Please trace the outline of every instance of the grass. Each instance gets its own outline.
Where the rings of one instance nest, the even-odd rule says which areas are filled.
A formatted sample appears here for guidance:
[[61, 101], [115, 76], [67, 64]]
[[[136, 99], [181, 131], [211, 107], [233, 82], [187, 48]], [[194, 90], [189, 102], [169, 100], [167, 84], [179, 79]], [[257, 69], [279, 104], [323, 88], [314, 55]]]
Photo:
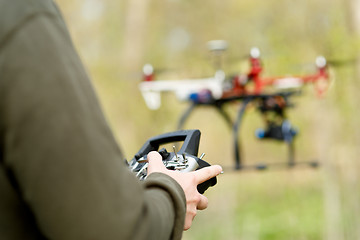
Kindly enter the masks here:
[[322, 239], [322, 234], [324, 226], [324, 204], [320, 170], [306, 169], [298, 169], [289, 171], [247, 172], [228, 172], [218, 178], [219, 183], [214, 189], [210, 189], [207, 195], [210, 201], [210, 205], [207, 211], [200, 212], [195, 220], [192, 228], [184, 234], [184, 239], [190, 240], [195, 239], [236, 239], [249, 240], [253, 239], [270, 240], [275, 239], [279, 240], [286, 239], [307, 239], [311, 240]]

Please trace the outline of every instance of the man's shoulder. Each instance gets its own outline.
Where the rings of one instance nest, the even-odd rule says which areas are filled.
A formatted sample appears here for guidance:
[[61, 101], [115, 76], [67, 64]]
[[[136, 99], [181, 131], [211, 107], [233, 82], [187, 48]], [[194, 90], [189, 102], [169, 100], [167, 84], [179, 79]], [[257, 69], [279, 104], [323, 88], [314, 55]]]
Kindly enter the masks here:
[[18, 28], [27, 21], [38, 14], [47, 14], [57, 16], [59, 12], [53, 0], [0, 0], [0, 46], [3, 39], [9, 34]]

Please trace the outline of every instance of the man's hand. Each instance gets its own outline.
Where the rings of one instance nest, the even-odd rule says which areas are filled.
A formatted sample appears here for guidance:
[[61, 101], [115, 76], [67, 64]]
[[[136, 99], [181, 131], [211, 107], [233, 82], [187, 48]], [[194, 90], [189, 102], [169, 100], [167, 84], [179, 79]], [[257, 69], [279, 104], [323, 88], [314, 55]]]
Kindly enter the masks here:
[[215, 165], [208, 167], [203, 168], [193, 172], [182, 173], [180, 172], [168, 170], [163, 164], [161, 155], [157, 152], [153, 151], [146, 155], [149, 163], [148, 168], [148, 175], [154, 172], [160, 172], [168, 175], [177, 181], [183, 189], [186, 197], [186, 212], [184, 230], [188, 230], [191, 226], [193, 220], [196, 215], [197, 210], [202, 210], [207, 208], [208, 204], [208, 199], [197, 191], [197, 185], [218, 175], [222, 172], [221, 166]]

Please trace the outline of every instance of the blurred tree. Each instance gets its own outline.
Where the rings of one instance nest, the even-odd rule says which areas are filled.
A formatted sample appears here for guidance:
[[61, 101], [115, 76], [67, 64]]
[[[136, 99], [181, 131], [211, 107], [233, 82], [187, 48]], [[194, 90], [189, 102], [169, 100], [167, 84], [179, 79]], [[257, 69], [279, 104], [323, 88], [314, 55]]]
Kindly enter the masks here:
[[134, 71], [139, 68], [142, 63], [143, 58], [144, 49], [143, 49], [146, 38], [145, 34], [147, 29], [146, 24], [148, 16], [148, 8], [150, 0], [129, 0], [126, 12], [126, 17], [125, 28], [123, 36], [124, 40], [122, 56], [123, 57], [122, 62], [123, 66], [128, 70]]
[[[353, 39], [353, 50], [354, 56], [353, 56], [356, 60], [355, 64], [355, 68], [353, 76], [354, 81], [349, 84], [355, 85], [351, 88], [352, 90], [352, 101], [351, 105], [354, 110], [352, 115], [351, 122], [354, 138], [354, 155], [359, 157], [360, 153], [360, 149], [356, 146], [359, 146], [360, 142], [360, 130], [358, 126], [358, 120], [360, 116], [357, 110], [360, 99], [358, 92], [360, 87], [360, 59], [359, 55], [360, 43], [360, 0], [348, 0], [345, 1], [347, 12], [348, 20], [347, 18], [349, 32]], [[360, 239], [360, 228], [357, 227], [360, 225], [360, 201], [359, 203], [360, 195], [357, 191], [349, 195], [349, 200], [347, 203], [352, 210], [350, 214], [351, 218], [351, 222], [352, 229], [349, 229], [351, 239]], [[360, 165], [359, 163], [355, 164], [357, 171], [353, 172], [349, 172], [345, 174], [352, 175], [352, 178], [347, 185], [352, 189], [359, 189], [360, 185], [359, 181], [360, 179], [360, 175], [358, 171]]]
[[[350, 33], [354, 39], [355, 44], [354, 45], [355, 49], [354, 54], [355, 52], [356, 57], [358, 57], [359, 44], [360, 36], [360, 0], [347, 0], [345, 2], [347, 13], [348, 19], [347, 17], [348, 28], [350, 32]], [[356, 74], [355, 79], [359, 79], [360, 77], [360, 59], [357, 59], [356, 69]]]

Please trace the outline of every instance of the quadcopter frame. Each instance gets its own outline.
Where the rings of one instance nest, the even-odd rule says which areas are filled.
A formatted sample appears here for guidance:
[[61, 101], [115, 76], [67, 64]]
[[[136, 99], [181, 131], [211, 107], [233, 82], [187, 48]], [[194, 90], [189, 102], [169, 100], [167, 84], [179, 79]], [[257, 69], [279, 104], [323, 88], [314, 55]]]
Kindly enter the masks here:
[[[182, 114], [178, 123], [177, 129], [182, 129], [186, 121], [190, 115], [197, 107], [204, 106], [214, 107], [220, 114], [232, 130], [234, 157], [234, 170], [252, 169], [256, 169], [260, 170], [265, 169], [270, 165], [293, 167], [300, 164], [307, 164], [314, 167], [318, 165], [316, 161], [302, 162], [295, 161], [295, 148], [294, 141], [296, 134], [296, 130], [291, 127], [290, 122], [287, 118], [285, 112], [287, 108], [292, 106], [289, 101], [289, 97], [300, 94], [300, 91], [288, 91], [286, 92], [280, 92], [272, 94], [252, 94], [240, 96], [236, 96], [219, 99], [211, 99], [201, 100], [193, 97], [192, 102], [188, 108]], [[252, 102], [257, 102], [259, 110], [266, 121], [266, 131], [262, 132], [263, 136], [257, 136], [262, 139], [274, 139], [284, 142], [288, 147], [288, 156], [286, 162], [267, 164], [247, 165], [242, 158], [239, 135], [241, 129], [241, 125], [247, 106]], [[224, 109], [224, 105], [235, 101], [240, 101], [242, 103], [238, 110], [237, 115], [235, 120], [232, 120], [228, 113]], [[278, 119], [267, 119], [266, 115], [270, 112], [275, 114]], [[279, 100], [281, 101], [269, 106], [268, 102]]]

